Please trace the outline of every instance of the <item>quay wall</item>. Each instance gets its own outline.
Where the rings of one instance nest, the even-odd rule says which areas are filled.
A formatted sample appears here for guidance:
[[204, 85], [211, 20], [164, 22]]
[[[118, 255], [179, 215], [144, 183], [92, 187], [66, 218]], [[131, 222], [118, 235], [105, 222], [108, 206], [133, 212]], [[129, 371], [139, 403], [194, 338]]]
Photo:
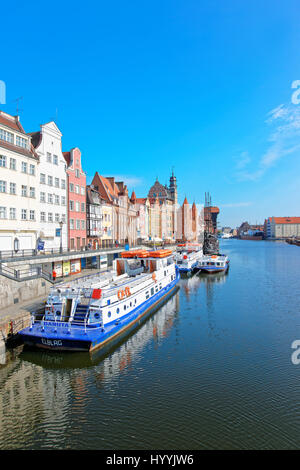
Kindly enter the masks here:
[[5, 277], [0, 275], [0, 309], [2, 309], [25, 302], [25, 301], [34, 299], [43, 295], [47, 296], [52, 283], [43, 278], [39, 278], [21, 281], [16, 281]]

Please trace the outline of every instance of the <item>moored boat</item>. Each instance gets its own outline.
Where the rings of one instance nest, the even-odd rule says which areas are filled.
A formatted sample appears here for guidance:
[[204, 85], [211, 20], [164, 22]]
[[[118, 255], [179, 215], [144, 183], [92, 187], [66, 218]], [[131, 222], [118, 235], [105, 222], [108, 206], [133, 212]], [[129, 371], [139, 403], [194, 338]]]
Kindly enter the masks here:
[[205, 255], [198, 261], [197, 266], [198, 271], [209, 273], [227, 272], [229, 268], [229, 260], [227, 255], [223, 254], [216, 254], [214, 255]]
[[189, 273], [193, 271], [196, 267], [198, 262], [203, 254], [202, 245], [197, 243], [184, 243], [182, 244], [178, 244], [176, 249], [175, 260], [179, 270], [179, 272], [184, 273]]
[[76, 287], [60, 285], [52, 289], [48, 298], [44, 315], [40, 319], [33, 317], [30, 327], [26, 328], [19, 333], [27, 346], [58, 351], [91, 351], [106, 346], [120, 337], [124, 333], [128, 333], [144, 318], [149, 314], [174, 292], [180, 277], [172, 255], [168, 250], [157, 250], [154, 257], [153, 252], [124, 252], [119, 259], [114, 260], [116, 274], [107, 284], [100, 287], [96, 285], [83, 286], [78, 283]]

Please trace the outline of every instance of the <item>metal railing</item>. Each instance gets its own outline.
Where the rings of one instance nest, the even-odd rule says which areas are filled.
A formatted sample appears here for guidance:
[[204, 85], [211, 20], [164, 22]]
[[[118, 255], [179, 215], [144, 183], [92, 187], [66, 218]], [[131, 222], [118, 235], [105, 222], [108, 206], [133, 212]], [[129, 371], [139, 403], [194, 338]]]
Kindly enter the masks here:
[[[110, 250], [114, 250], [118, 251], [125, 248], [127, 246], [124, 244], [119, 244], [113, 243], [103, 247], [96, 248], [85, 246], [79, 249], [73, 248], [74, 249], [64, 248], [61, 252], [60, 248], [53, 248], [45, 250], [30, 249], [18, 250], [4, 250], [0, 251], [0, 262], [11, 259], [22, 258], [27, 258], [39, 256], [40, 257], [44, 257], [55, 255], [72, 255], [88, 253], [98, 253], [96, 252], [104, 253]], [[139, 247], [142, 245], [130, 245], [130, 249]]]
[[27, 268], [25, 269], [14, 269], [8, 266], [2, 265], [0, 265], [0, 274], [1, 274], [9, 278], [14, 280], [21, 281], [28, 280], [41, 277], [45, 278], [47, 280], [52, 280], [52, 278], [51, 274], [43, 270], [40, 266]]

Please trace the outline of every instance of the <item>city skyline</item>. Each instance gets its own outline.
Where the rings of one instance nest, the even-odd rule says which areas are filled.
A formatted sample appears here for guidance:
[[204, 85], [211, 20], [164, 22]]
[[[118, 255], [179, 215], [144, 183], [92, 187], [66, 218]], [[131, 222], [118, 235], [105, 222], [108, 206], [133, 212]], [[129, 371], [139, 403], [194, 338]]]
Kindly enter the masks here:
[[[290, 2], [288, 10], [278, 2], [254, 2], [246, 4], [234, 1], [205, 5], [198, 2], [153, 2], [146, 11], [137, 1], [125, 6], [120, 2], [115, 5], [93, 4], [93, 18], [89, 10], [68, 12], [70, 25], [80, 25], [80, 34], [66, 34], [65, 21], [67, 6], [54, 1], [46, 16], [59, 33], [46, 35], [40, 18], [47, 12], [43, 4], [31, 11], [32, 34], [20, 16], [16, 17], [8, 3], [2, 7], [6, 20], [3, 29], [5, 37], [14, 30], [14, 36], [7, 44], [0, 79], [6, 85], [6, 103], [0, 106], [3, 111], [15, 115], [17, 107], [26, 132], [33, 132], [43, 123], [54, 120], [63, 134], [63, 152], [75, 146], [81, 149], [88, 184], [96, 171], [123, 181], [140, 197], [145, 197], [149, 187], [157, 176], [162, 185], [167, 182], [173, 167], [178, 181], [178, 199], [181, 204], [186, 196], [189, 202], [204, 203], [204, 194], [209, 190], [214, 205], [220, 208], [219, 225], [236, 227], [246, 220], [250, 223], [261, 223], [269, 216], [297, 216], [300, 199], [298, 189], [300, 164], [298, 139], [300, 132], [300, 106], [295, 97], [299, 87], [300, 69], [297, 52], [300, 36], [298, 28], [299, 7], [296, 1]], [[27, 52], [16, 60], [15, 51], [18, 41]], [[39, 57], [35, 63], [31, 57]]]

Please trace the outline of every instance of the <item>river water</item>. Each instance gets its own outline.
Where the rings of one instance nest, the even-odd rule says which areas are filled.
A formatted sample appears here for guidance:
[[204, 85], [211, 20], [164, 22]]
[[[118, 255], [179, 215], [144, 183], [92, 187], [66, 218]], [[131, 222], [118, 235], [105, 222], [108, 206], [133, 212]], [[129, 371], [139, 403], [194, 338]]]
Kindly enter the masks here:
[[179, 291], [130, 337], [105, 357], [90, 356], [85, 354], [57, 354], [22, 351], [22, 346], [11, 352], [8, 362], [0, 367], [0, 449], [237, 449], [299, 449], [300, 421], [300, 366], [292, 362], [292, 342], [300, 338], [300, 281], [299, 274], [300, 248], [281, 242], [226, 240], [221, 242], [221, 251], [229, 255], [231, 265], [228, 274], [198, 275], [181, 279]]

